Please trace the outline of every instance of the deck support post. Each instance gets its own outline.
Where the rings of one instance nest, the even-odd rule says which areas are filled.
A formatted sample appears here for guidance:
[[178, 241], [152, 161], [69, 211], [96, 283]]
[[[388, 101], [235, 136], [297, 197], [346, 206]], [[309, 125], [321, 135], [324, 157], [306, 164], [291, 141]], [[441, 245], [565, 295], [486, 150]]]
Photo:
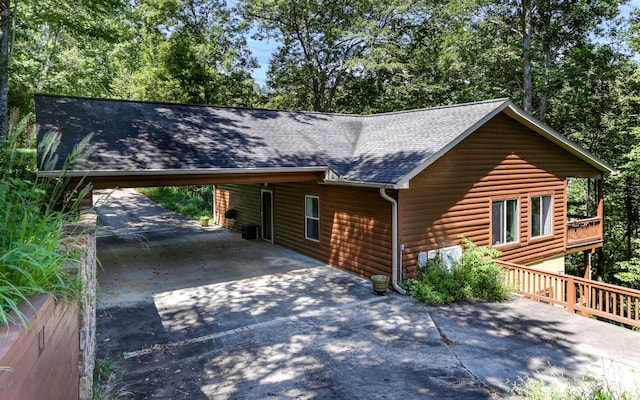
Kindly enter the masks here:
[[584, 279], [586, 279], [591, 280], [592, 278], [591, 265], [592, 267], [591, 259], [592, 261], [592, 250], [586, 250], [582, 253], [584, 254], [583, 265], [585, 270], [584, 273]]

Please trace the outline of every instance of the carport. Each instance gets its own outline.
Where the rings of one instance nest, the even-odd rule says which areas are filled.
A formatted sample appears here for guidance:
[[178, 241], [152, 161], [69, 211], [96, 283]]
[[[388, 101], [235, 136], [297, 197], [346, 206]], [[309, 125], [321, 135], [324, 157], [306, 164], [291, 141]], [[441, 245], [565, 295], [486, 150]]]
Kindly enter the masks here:
[[98, 276], [103, 292], [98, 296], [102, 307], [98, 314], [98, 357], [114, 359], [123, 372], [122, 380], [137, 398], [195, 399], [392, 398], [492, 399], [506, 396], [510, 383], [521, 377], [545, 371], [549, 364], [566, 377], [605, 374], [614, 382], [633, 385], [640, 350], [638, 333], [584, 318], [526, 300], [497, 304], [472, 302], [448, 307], [427, 307], [404, 295], [373, 296], [370, 282], [264, 241], [243, 241], [238, 234], [197, 224], [161, 210], [137, 193], [124, 190], [112, 195], [111, 208], [97, 204], [105, 223], [110, 215], [127, 215], [126, 221], [100, 236], [98, 246], [104, 269]]
[[294, 270], [324, 266], [320, 262], [261, 240], [243, 240], [238, 233], [228, 231], [215, 225], [203, 227], [196, 221], [190, 220], [165, 209], [132, 189], [96, 190], [94, 196], [99, 225], [97, 252], [102, 268], [97, 275], [100, 286], [99, 307], [106, 308], [129, 305], [141, 302], [152, 302], [155, 295], [176, 290], [243, 279], [255, 278], [264, 275], [290, 272]]
[[137, 398], [205, 399], [236, 398], [358, 398], [431, 396], [441, 398], [488, 399], [489, 393], [450, 353], [421, 304], [394, 296], [374, 296], [368, 281], [262, 240], [242, 240], [240, 235], [215, 226], [205, 227], [163, 209], [133, 190], [96, 191], [96, 206], [102, 226], [98, 240], [98, 253], [102, 266], [97, 278], [100, 284], [97, 336], [98, 358], [112, 358], [124, 371], [123, 381]]

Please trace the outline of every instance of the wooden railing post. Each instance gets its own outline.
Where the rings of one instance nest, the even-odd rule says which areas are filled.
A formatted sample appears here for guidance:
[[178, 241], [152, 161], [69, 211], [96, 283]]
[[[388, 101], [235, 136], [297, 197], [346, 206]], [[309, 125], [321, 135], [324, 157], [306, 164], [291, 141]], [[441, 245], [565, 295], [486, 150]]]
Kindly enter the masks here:
[[588, 317], [593, 316], [633, 326], [640, 327], [640, 290], [632, 289], [564, 274], [558, 274], [534, 269], [509, 262], [497, 260], [497, 263], [509, 271], [506, 275], [508, 280], [519, 288], [519, 292], [523, 297], [563, 307], [567, 311]]
[[566, 297], [567, 310], [572, 313], [576, 312], [575, 311], [576, 296], [575, 283], [573, 279], [569, 276], [570, 275], [566, 276], [566, 282], [567, 288], [566, 293], [567, 299]]
[[604, 177], [602, 175], [597, 181], [597, 216], [601, 221], [599, 228], [599, 233], [600, 237], [603, 237], [604, 213], [604, 204], [603, 189]]

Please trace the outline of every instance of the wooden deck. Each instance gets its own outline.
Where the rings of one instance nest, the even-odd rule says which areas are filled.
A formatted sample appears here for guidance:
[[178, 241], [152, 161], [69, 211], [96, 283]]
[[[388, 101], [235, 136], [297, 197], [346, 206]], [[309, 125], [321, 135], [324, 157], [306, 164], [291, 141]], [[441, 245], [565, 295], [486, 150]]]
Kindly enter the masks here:
[[602, 218], [598, 217], [591, 218], [569, 221], [567, 223], [567, 240], [566, 247], [568, 253], [576, 252], [588, 249], [592, 249], [602, 247], [603, 241], [603, 237]]
[[640, 291], [565, 274], [559, 274], [542, 271], [511, 263], [497, 260], [497, 263], [507, 270], [507, 280], [517, 288], [523, 297], [561, 307], [572, 313], [577, 313], [586, 317], [594, 316], [636, 327], [640, 327]]

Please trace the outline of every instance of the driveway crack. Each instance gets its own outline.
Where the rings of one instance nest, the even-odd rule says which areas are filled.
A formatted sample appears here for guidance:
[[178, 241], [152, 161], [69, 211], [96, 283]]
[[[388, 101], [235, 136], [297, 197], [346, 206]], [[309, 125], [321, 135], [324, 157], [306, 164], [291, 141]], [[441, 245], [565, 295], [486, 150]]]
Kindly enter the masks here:
[[438, 323], [434, 317], [428, 310], [427, 312], [435, 327], [442, 341], [448, 349], [450, 353], [463, 369], [469, 373], [469, 374], [478, 385], [488, 391], [489, 393], [494, 394], [496, 393], [496, 389], [488, 384], [480, 377], [474, 373], [471, 369], [467, 367], [463, 361], [452, 348], [455, 344], [455, 342], [447, 337]]

